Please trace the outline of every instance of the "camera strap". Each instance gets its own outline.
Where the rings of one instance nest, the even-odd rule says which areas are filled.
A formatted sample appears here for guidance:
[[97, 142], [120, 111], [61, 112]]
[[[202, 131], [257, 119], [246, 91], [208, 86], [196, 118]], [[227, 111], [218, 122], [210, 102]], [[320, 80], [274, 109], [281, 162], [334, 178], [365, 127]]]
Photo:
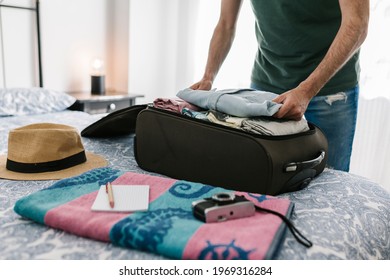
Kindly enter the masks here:
[[304, 236], [293, 224], [290, 220], [283, 215], [278, 212], [268, 209], [260, 207], [256, 205], [255, 206], [256, 210], [266, 212], [272, 214], [273, 214], [279, 217], [284, 221], [291, 232], [297, 241], [301, 244], [308, 248], [312, 247], [313, 243]]

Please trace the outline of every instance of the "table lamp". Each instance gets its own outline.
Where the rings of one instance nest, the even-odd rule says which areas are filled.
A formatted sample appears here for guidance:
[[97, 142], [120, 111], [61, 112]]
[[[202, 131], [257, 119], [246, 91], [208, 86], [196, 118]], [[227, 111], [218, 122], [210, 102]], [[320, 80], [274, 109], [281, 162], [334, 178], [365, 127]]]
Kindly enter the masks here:
[[92, 62], [91, 66], [92, 70], [91, 75], [91, 94], [100, 95], [104, 95], [105, 93], [105, 81], [104, 68], [104, 64], [103, 60], [99, 58], [95, 58]]

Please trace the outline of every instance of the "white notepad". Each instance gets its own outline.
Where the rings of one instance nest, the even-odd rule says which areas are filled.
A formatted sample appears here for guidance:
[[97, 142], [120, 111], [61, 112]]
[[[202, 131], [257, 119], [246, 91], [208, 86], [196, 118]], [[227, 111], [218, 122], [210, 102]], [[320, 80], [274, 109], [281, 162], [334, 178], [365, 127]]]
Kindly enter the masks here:
[[112, 185], [113, 194], [114, 202], [114, 206], [115, 207], [111, 208], [109, 202], [105, 184], [100, 187], [100, 188], [96, 198], [90, 210], [97, 211], [106, 211], [123, 212], [144, 211], [148, 209], [149, 199], [149, 185]]

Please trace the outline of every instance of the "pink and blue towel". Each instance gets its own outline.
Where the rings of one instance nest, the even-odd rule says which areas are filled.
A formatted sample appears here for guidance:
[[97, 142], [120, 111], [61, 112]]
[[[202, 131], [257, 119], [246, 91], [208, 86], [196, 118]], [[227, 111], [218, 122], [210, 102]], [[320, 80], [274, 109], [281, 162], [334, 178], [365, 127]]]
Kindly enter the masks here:
[[[123, 247], [150, 252], [175, 259], [272, 259], [283, 240], [286, 227], [280, 218], [271, 214], [259, 212], [250, 217], [217, 223], [204, 223], [194, 218], [191, 207], [192, 202], [212, 195], [219, 192], [233, 192], [228, 190], [203, 184], [117, 170], [110, 168], [101, 168], [90, 171], [79, 176], [59, 181], [50, 187], [32, 194], [19, 200], [15, 205], [14, 210], [20, 215], [42, 224], [80, 236], [93, 239], [112, 243]], [[109, 182], [120, 185], [150, 185], [149, 206], [148, 211], [129, 213], [99, 212], [91, 211], [91, 207], [96, 197], [99, 187]], [[292, 203], [287, 199], [282, 199], [264, 195], [236, 192], [251, 200], [258, 206], [276, 211], [289, 218], [292, 211]]]

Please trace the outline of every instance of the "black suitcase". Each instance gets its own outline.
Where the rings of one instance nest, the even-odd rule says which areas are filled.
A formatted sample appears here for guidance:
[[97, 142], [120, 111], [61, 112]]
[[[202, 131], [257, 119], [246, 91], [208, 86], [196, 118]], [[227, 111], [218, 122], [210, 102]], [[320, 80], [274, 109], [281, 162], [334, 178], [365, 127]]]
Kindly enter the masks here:
[[162, 174], [173, 178], [197, 182], [239, 191], [272, 195], [299, 190], [305, 187], [312, 179], [323, 171], [327, 160], [328, 144], [326, 138], [320, 129], [309, 122], [310, 130], [297, 134], [281, 136], [265, 136], [242, 131], [237, 129], [188, 117], [172, 112], [151, 107], [137, 111], [134, 148], [135, 157], [138, 164], [144, 170]]

